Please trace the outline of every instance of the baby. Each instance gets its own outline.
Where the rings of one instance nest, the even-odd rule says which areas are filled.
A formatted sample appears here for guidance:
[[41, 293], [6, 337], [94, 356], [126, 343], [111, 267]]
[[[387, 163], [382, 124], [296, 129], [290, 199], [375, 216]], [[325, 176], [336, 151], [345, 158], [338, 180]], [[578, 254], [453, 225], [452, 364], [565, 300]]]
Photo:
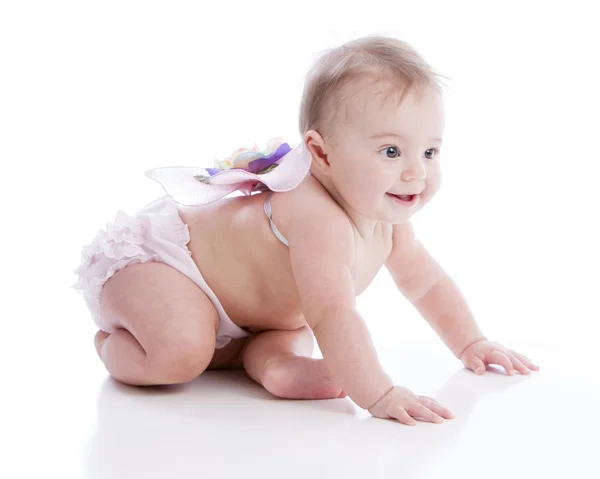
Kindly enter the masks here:
[[[477, 374], [483, 374], [490, 363], [502, 366], [508, 374], [527, 374], [539, 368], [523, 355], [485, 338], [458, 287], [416, 238], [410, 218], [428, 203], [440, 188], [440, 154], [444, 129], [443, 91], [436, 74], [408, 44], [391, 38], [374, 36], [355, 40], [327, 51], [316, 61], [307, 77], [300, 112], [301, 145], [294, 147], [275, 139], [266, 151], [242, 150], [213, 169], [187, 168], [159, 168], [146, 172], [168, 193], [131, 216], [119, 211], [116, 221], [84, 248], [76, 288], [83, 293], [98, 328], [94, 346], [109, 373], [118, 380], [131, 385], [177, 384], [192, 380], [208, 369], [241, 368], [273, 395], [285, 398], [316, 399], [347, 397], [377, 418], [390, 418], [415, 426], [415, 419], [439, 423], [454, 415], [432, 398], [417, 395], [393, 382], [381, 366], [366, 325], [356, 308], [356, 299], [385, 265], [401, 293], [406, 296], [456, 357]], [[315, 337], [324, 359], [312, 358]], [[246, 194], [224, 197], [237, 190]]]

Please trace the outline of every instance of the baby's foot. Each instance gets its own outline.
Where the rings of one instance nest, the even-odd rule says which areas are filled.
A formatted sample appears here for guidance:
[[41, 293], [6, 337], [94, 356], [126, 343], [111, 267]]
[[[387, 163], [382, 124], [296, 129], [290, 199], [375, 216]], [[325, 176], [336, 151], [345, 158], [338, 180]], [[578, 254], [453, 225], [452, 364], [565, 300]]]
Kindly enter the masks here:
[[322, 359], [318, 359], [299, 356], [288, 356], [272, 360], [266, 365], [262, 383], [265, 388], [272, 394], [279, 397], [291, 399], [326, 399], [346, 397], [344, 392], [333, 380]]
[[110, 334], [104, 331], [100, 330], [96, 333], [94, 340], [95, 347], [97, 352], [98, 356], [102, 359], [101, 351], [104, 344], [104, 342], [110, 335]]

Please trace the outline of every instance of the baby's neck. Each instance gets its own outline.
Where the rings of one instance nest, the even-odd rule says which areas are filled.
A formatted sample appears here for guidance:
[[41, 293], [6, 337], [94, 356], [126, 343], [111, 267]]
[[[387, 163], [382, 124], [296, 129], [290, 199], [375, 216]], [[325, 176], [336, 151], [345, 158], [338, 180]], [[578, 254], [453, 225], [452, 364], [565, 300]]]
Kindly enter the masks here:
[[312, 170], [312, 177], [316, 179], [345, 213], [352, 224], [356, 232], [365, 242], [369, 243], [376, 239], [380, 239], [383, 234], [390, 234], [392, 230], [392, 225], [390, 224], [368, 218], [355, 211], [344, 201], [343, 197], [329, 178], [320, 176], [318, 171]]

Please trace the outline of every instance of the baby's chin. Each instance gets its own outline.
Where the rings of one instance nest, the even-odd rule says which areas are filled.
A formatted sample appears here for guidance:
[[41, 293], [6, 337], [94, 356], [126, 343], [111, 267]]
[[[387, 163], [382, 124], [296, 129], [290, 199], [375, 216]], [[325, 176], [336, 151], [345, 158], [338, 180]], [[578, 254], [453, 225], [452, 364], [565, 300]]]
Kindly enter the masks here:
[[345, 208], [346, 212], [352, 211], [359, 214], [364, 218], [378, 223], [395, 224], [403, 224], [410, 220], [430, 199], [427, 195], [408, 201], [399, 200], [386, 195], [378, 201], [375, 199], [361, 199], [353, 198], [353, 202], [348, 201]]
[[417, 211], [409, 213], [408, 213], [400, 215], [396, 214], [397, 215], [391, 215], [382, 221], [391, 225], [403, 224], [407, 222], [413, 217], [416, 212]]
[[415, 195], [408, 200], [405, 198], [397, 198], [387, 194], [383, 201], [382, 216], [381, 220], [393, 224], [399, 224], [404, 223], [411, 219], [416, 213], [422, 209], [429, 199], [425, 196]]
[[389, 209], [386, 211], [379, 211], [369, 214], [363, 215], [371, 220], [379, 223], [383, 223], [392, 225], [397, 224], [402, 224], [408, 222], [418, 210], [401, 212], [395, 211], [390, 211]]

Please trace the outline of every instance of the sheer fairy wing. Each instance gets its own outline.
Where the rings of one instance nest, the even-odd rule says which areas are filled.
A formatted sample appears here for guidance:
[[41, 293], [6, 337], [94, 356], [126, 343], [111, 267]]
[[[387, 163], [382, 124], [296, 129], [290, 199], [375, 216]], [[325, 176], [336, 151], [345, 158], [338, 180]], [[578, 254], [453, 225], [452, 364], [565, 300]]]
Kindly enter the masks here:
[[176, 202], [185, 206], [189, 206], [207, 204], [215, 201], [233, 192], [243, 185], [235, 184], [215, 185], [202, 182], [197, 178], [207, 176], [206, 170], [202, 168], [186, 167], [161, 167], [149, 170], [144, 174], [160, 184], [167, 195]]
[[309, 172], [311, 161], [311, 155], [303, 143], [290, 151], [279, 160], [277, 166], [264, 173], [259, 174], [237, 168], [225, 170], [210, 176], [205, 168], [185, 167], [164, 167], [148, 170], [145, 175], [158, 182], [164, 190], [175, 202], [188, 206], [207, 204], [218, 200], [237, 190], [241, 191], [245, 194], [249, 194], [258, 186], [263, 185], [269, 190], [279, 192], [292, 190], [302, 182]]

